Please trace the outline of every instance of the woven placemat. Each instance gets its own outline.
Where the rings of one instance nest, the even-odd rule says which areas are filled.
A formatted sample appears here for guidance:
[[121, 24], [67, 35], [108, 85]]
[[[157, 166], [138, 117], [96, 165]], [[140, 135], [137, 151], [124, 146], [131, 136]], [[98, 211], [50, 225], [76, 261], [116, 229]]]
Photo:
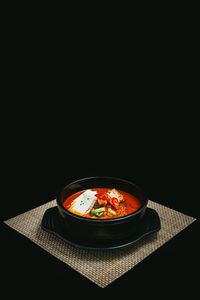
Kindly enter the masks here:
[[132, 268], [182, 230], [196, 220], [196, 219], [162, 205], [149, 200], [148, 203], [148, 207], [155, 209], [159, 215], [161, 223], [161, 229], [160, 231], [149, 236], [129, 247], [124, 249], [110, 250], [86, 250], [74, 247], [66, 243], [57, 237], [45, 231], [41, 227], [41, 221], [44, 213], [47, 209], [56, 205], [56, 200], [52, 200], [52, 201], [5, 221], [6, 224], [22, 234], [47, 251], [98, 285], [103, 288]]

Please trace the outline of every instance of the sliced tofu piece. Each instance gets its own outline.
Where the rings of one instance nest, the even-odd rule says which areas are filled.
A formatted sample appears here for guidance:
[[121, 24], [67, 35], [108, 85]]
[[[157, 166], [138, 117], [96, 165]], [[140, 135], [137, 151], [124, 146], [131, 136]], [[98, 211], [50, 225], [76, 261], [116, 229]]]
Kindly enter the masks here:
[[112, 199], [114, 197], [118, 199], [119, 203], [120, 202], [124, 201], [123, 195], [121, 195], [114, 187], [113, 189], [108, 191], [107, 193]]
[[96, 195], [95, 197], [96, 192], [88, 189], [79, 196], [72, 202], [70, 207], [68, 210], [73, 213], [76, 214], [81, 215], [81, 216], [86, 214], [90, 212], [90, 211], [93, 207], [97, 199]]

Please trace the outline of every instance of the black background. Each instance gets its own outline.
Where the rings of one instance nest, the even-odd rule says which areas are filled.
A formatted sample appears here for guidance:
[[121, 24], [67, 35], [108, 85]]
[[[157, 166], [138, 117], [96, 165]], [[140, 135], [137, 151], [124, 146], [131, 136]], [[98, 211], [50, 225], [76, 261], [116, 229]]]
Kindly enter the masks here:
[[[199, 262], [199, 220], [194, 223], [127, 273], [103, 290], [3, 223], [2, 221], [43, 204], [55, 198], [56, 191], [66, 182], [87, 176], [104, 175], [115, 176], [130, 180], [144, 189], [150, 199], [157, 202], [199, 219], [199, 126], [197, 76], [199, 60], [196, 29], [198, 19], [193, 16], [195, 9], [178, 5], [178, 8], [173, 7], [153, 8], [153, 14], [143, 7], [141, 11], [130, 10], [131, 17], [127, 16], [127, 12], [120, 14], [106, 8], [97, 20], [95, 8], [89, 18], [78, 8], [62, 17], [60, 11], [51, 13], [48, 6], [28, 9], [9, 7], [5, 14], [2, 36], [3, 63], [1, 114], [1, 225], [1, 291], [6, 297], [13, 296], [27, 297], [34, 296], [59, 298], [63, 292], [86, 292], [87, 297], [113, 295], [122, 291], [123, 295], [156, 296], [171, 296], [175, 293], [183, 292], [185, 296], [196, 296], [199, 292], [198, 280]], [[103, 29], [106, 12], [108, 21]], [[126, 17], [123, 24], [122, 15]]]
[[[68, 17], [60, 17], [57, 25], [53, 14], [47, 12], [47, 6], [42, 12], [39, 7], [31, 20], [28, 9], [22, 16], [9, 8], [3, 30], [4, 39], [3, 44], [4, 53], [2, 57], [5, 64], [2, 78], [1, 127], [1, 224], [1, 292], [8, 297], [12, 296], [24, 298], [31, 297], [57, 298], [76, 294], [80, 292], [88, 297], [118, 295], [121, 291], [123, 296], [158, 297], [178, 295], [193, 297], [199, 294], [199, 124], [197, 88], [198, 54], [197, 40], [195, 31], [197, 18], [188, 16], [180, 6], [176, 10], [172, 7], [164, 20], [162, 14], [167, 8], [161, 9], [154, 19], [148, 8], [145, 16], [143, 8], [135, 25], [129, 24], [135, 17], [126, 18], [125, 27], [121, 28], [121, 16], [116, 14], [117, 21], [108, 25], [102, 31], [102, 15], [97, 26], [93, 28], [93, 21], [88, 20], [88, 29], [83, 28], [86, 20], [78, 24], [77, 8], [68, 27], [65, 22]], [[81, 177], [103, 175], [119, 177], [133, 181], [145, 191], [150, 199], [194, 217], [198, 220], [106, 288], [102, 289], [45, 251], [26, 238], [5, 225], [2, 221], [43, 204], [55, 198], [57, 190], [65, 183]], [[108, 12], [109, 16], [114, 14], [112, 9]], [[45, 16], [51, 19], [46, 21]]]
[[[131, 99], [117, 94], [111, 101], [110, 96], [103, 94], [87, 98], [85, 93], [83, 99], [71, 95], [58, 105], [56, 98], [42, 107], [42, 99], [37, 103], [33, 100], [26, 104], [17, 103], [16, 108], [8, 109], [11, 122], [6, 126], [3, 161], [4, 159], [3, 175], [4, 181], [1, 214], [2, 221], [43, 204], [55, 198], [56, 192], [65, 183], [83, 177], [99, 175], [115, 176], [130, 180], [140, 186], [147, 194], [149, 199], [167, 206], [199, 219], [198, 174], [199, 170], [196, 107], [190, 103], [177, 103], [174, 98], [172, 102], [162, 100], [155, 103], [151, 100], [143, 102], [136, 97]], [[5, 263], [3, 269], [3, 285], [8, 295], [14, 291], [21, 296], [25, 286], [36, 296], [39, 290], [42, 295], [58, 295], [61, 287], [65, 287], [74, 291], [78, 285], [79, 291], [83, 290], [92, 295], [99, 295], [123, 291], [132, 292], [141, 291], [149, 295], [153, 295], [161, 290], [167, 295], [184, 289], [185, 295], [198, 292], [197, 277], [199, 258], [199, 220], [182, 232], [127, 273], [104, 289], [100, 288], [58, 260], [23, 236], [1, 223], [3, 259]], [[11, 281], [13, 285], [13, 289], [8, 288]]]

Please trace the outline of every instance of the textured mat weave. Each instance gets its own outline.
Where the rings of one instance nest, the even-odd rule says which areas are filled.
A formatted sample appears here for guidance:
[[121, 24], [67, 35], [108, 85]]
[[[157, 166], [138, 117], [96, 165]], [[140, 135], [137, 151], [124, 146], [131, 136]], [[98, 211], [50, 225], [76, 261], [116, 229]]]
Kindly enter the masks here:
[[130, 247], [124, 249], [95, 251], [79, 249], [69, 245], [57, 237], [42, 230], [40, 225], [44, 213], [47, 209], [56, 205], [56, 201], [54, 200], [43, 205], [5, 221], [6, 224], [22, 234], [47, 251], [98, 285], [103, 288], [132, 268], [173, 237], [193, 222], [195, 221], [195, 218], [186, 215], [149, 200], [148, 207], [155, 209], [159, 215], [161, 223], [161, 230], [157, 233], [149, 236]]

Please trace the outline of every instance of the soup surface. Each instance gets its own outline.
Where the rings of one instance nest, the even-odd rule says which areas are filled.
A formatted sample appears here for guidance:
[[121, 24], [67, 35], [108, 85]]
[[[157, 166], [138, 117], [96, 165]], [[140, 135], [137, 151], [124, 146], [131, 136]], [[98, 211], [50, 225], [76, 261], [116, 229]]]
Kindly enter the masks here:
[[104, 188], [92, 188], [94, 189], [83, 190], [74, 194], [70, 196], [64, 200], [63, 205], [66, 209], [75, 214], [85, 217], [96, 219], [104, 219], [120, 217], [134, 212], [141, 207], [140, 203], [135, 197], [130, 194], [120, 190]]

